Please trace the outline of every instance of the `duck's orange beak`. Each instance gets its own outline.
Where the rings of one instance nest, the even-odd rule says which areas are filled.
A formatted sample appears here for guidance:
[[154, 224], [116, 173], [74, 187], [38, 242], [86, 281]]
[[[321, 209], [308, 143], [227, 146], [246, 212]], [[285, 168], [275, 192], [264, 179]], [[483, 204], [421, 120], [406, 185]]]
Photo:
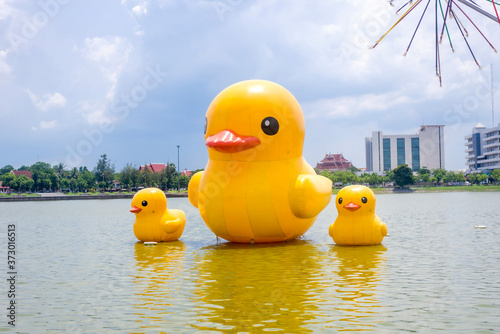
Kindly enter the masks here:
[[130, 211], [130, 212], [134, 213], [138, 213], [142, 211], [142, 209], [138, 207], [135, 206], [131, 208]]
[[344, 208], [348, 210], [353, 212], [360, 208], [361, 206], [356, 204], [352, 202], [349, 203], [345, 205], [344, 204]]
[[206, 139], [206, 146], [218, 151], [225, 153], [236, 153], [244, 151], [250, 149], [259, 145], [260, 141], [257, 137], [249, 136], [243, 136], [238, 134], [231, 130], [223, 130], [217, 134], [210, 136]]

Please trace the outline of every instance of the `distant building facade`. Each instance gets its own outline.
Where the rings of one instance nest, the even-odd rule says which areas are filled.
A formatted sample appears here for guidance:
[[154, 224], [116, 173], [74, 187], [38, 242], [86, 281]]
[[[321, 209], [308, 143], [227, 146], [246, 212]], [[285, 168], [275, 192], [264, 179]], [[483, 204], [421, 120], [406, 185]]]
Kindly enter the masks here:
[[394, 169], [401, 164], [407, 164], [414, 172], [425, 166], [429, 169], [445, 168], [444, 143], [444, 125], [422, 125], [417, 133], [412, 135], [384, 135], [382, 131], [374, 131], [371, 138], [365, 138], [366, 166], [368, 172], [382, 172]]
[[351, 162], [344, 158], [345, 157], [341, 154], [334, 154], [328, 153], [330, 154], [326, 154], [324, 159], [317, 163], [316, 168], [319, 172], [323, 171], [324, 170], [333, 171], [348, 170], [353, 166]]
[[466, 163], [469, 172], [489, 172], [495, 169], [500, 169], [500, 122], [497, 127], [487, 128], [479, 122], [472, 130], [472, 135], [465, 136], [466, 144], [465, 142], [466, 150]]

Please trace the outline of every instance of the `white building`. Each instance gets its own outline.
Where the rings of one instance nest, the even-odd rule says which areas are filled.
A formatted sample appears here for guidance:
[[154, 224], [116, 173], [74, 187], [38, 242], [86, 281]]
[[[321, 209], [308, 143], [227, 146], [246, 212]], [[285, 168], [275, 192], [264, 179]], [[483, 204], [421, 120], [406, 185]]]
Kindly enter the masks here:
[[413, 171], [417, 171], [422, 167], [426, 167], [430, 169], [445, 168], [444, 145], [444, 125], [422, 125], [417, 133], [412, 135], [385, 135], [380, 131], [374, 131], [371, 138], [365, 138], [367, 171], [380, 173], [387, 170], [391, 170], [402, 164], [407, 164]]
[[500, 122], [497, 127], [487, 128], [479, 122], [473, 129], [471, 135], [465, 136], [466, 144], [466, 163], [469, 172], [489, 172], [495, 169], [500, 169]]

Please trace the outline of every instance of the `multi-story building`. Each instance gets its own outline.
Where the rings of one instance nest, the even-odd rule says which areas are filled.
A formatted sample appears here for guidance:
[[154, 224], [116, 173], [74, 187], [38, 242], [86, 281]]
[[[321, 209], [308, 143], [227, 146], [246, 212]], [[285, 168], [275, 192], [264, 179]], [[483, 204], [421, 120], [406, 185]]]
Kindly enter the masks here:
[[430, 169], [445, 168], [444, 143], [444, 125], [422, 125], [417, 133], [412, 135], [384, 135], [382, 131], [374, 131], [371, 138], [365, 138], [367, 171], [380, 173], [384, 171], [391, 170], [402, 164], [407, 164], [413, 171], [417, 171], [422, 167], [426, 167]]
[[500, 122], [497, 127], [487, 128], [479, 122], [472, 130], [472, 135], [465, 136], [466, 144], [466, 163], [469, 172], [489, 172], [495, 169], [500, 169]]

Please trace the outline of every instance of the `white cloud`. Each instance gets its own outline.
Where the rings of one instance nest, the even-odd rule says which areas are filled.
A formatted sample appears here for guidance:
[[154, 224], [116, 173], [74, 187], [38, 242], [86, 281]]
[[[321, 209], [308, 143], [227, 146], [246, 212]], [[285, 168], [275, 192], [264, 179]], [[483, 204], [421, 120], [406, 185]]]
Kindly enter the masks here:
[[80, 102], [80, 106], [79, 110], [82, 115], [89, 125], [96, 125], [100, 124], [104, 122], [112, 122], [111, 118], [107, 116], [106, 112], [107, 108], [107, 104], [102, 101], [95, 101], [97, 100], [90, 101], [86, 101]]
[[7, 51], [4, 51], [0, 50], [0, 74], [6, 75], [10, 74], [12, 70], [10, 66], [7, 63], [5, 59], [7, 55]]
[[143, 5], [137, 5], [132, 8], [132, 11], [135, 15], [140, 16], [146, 14], [147, 14], [147, 9], [146, 4], [141, 4]]
[[55, 93], [50, 93], [46, 94], [39, 98], [29, 90], [28, 91], [31, 100], [37, 109], [41, 111], [47, 111], [56, 108], [60, 108], [66, 106], [67, 102], [66, 98], [61, 94], [57, 92]]
[[122, 37], [115, 36], [107, 38], [103, 37], [86, 38], [84, 41], [84, 46], [81, 50], [77, 49], [81, 52], [83, 56], [99, 67], [103, 74], [103, 78], [108, 84], [105, 97], [106, 101], [111, 101], [114, 99], [116, 92], [116, 87], [121, 73], [128, 62], [130, 54], [133, 48], [132, 44]]
[[56, 119], [51, 121], [41, 121], [40, 124], [40, 128], [43, 129], [50, 129], [55, 127], [57, 123]]
[[404, 105], [412, 102], [410, 98], [401, 94], [401, 92], [391, 92], [382, 94], [366, 94], [358, 96], [344, 96], [328, 99], [321, 99], [311, 102], [302, 104], [307, 118], [330, 118], [335, 119], [356, 118], [361, 114], [384, 112], [399, 105]]
[[14, 1], [10, 0], [0, 0], [0, 21], [1, 21], [11, 16], [12, 16], [13, 10], [13, 8], [9, 5]]

